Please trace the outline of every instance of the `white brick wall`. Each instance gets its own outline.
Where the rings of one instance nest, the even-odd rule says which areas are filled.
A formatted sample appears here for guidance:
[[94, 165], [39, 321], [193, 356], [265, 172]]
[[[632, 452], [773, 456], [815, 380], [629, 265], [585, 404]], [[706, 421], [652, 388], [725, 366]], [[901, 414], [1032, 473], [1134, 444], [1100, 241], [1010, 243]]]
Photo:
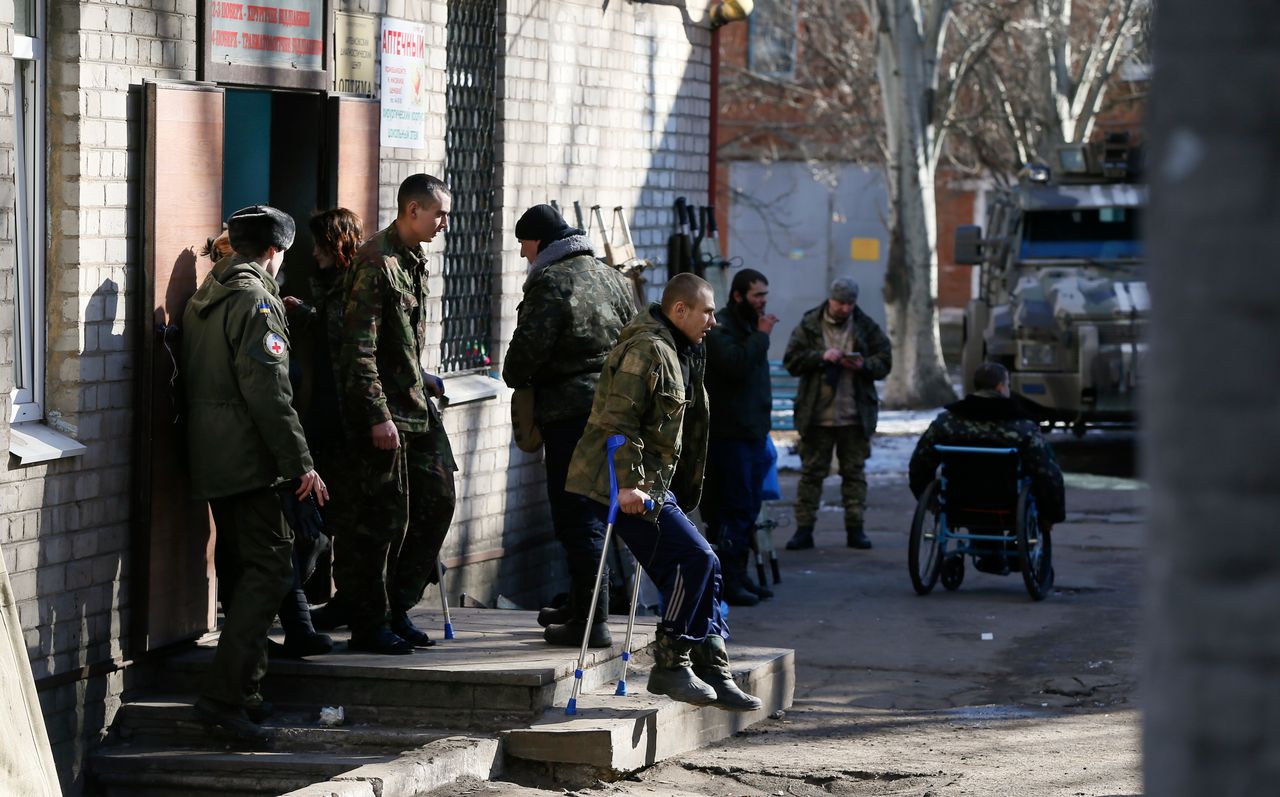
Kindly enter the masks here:
[[[145, 319], [136, 319], [141, 219], [139, 85], [144, 78], [196, 80], [197, 0], [48, 0], [48, 251], [46, 409], [89, 448], [86, 455], [45, 465], [0, 468], [0, 543], [19, 602], [20, 617], [67, 794], [79, 793], [86, 745], [111, 720], [125, 681], [120, 672], [109, 672], [130, 632], [130, 546], [135, 356]], [[573, 202], [627, 207], [640, 254], [661, 262], [675, 195], [706, 203], [710, 34], [684, 25], [677, 8], [614, 2], [604, 12], [594, 0], [510, 0], [499, 20], [499, 122], [497, 137], [500, 260], [494, 287], [494, 371], [511, 335], [525, 271], [512, 229], [526, 207], [555, 198], [567, 210]], [[559, 547], [550, 542], [540, 457], [519, 452], [511, 443], [508, 394], [502, 390], [498, 399], [451, 407], [445, 417], [460, 466], [458, 512], [444, 555], [449, 558], [508, 555], [454, 569], [448, 587], [491, 601], [499, 592], [531, 604], [558, 589], [544, 575], [559, 565]], [[394, 215], [396, 187], [406, 175], [422, 171], [444, 176], [446, 4], [443, 0], [337, 0], [338, 9], [396, 16], [428, 24], [431, 72], [427, 150], [381, 150], [379, 217], [369, 228], [385, 226]], [[0, 0], [0, 445], [8, 448], [8, 406], [13, 358], [13, 0]], [[432, 246], [429, 320], [439, 322], [443, 241]], [[433, 324], [427, 365], [439, 364], [439, 324]], [[82, 667], [94, 668], [95, 676], [77, 681]]]

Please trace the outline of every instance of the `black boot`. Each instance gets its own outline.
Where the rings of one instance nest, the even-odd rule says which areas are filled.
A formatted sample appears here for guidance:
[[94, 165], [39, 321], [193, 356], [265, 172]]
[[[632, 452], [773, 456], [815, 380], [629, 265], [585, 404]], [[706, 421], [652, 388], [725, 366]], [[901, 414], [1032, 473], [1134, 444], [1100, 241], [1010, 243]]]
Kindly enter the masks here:
[[872, 543], [866, 535], [861, 524], [857, 524], [859, 525], [847, 527], [846, 532], [846, 541], [848, 547], [858, 549], [868, 549], [872, 548]]
[[348, 651], [365, 652], [383, 655], [402, 655], [414, 653], [414, 645], [391, 631], [387, 624], [382, 624], [371, 628], [353, 629], [351, 638], [348, 644]]
[[[587, 630], [586, 616], [591, 604], [592, 588], [596, 563], [592, 563], [591, 573], [586, 578], [582, 577], [581, 568], [587, 563], [583, 562], [572, 580], [570, 605], [575, 609], [571, 618], [567, 623], [548, 625], [544, 631], [544, 640], [554, 646], [579, 647]], [[603, 648], [612, 646], [611, 632], [607, 624], [609, 605], [609, 571], [606, 566], [601, 579], [601, 587], [594, 617], [590, 627], [588, 648]]]
[[762, 580], [758, 582], [753, 579], [748, 571], [743, 582], [744, 587], [755, 594], [760, 601], [771, 599], [775, 594], [767, 585], [766, 581]]
[[788, 550], [802, 550], [814, 548], [813, 529], [812, 525], [798, 526], [796, 531], [792, 538], [786, 543], [785, 548]]
[[235, 706], [205, 697], [200, 697], [194, 705], [194, 710], [198, 718], [208, 731], [214, 735], [245, 746], [252, 749], [264, 749], [269, 745], [270, 736], [260, 725], [250, 719], [243, 707]]
[[392, 632], [417, 648], [427, 648], [436, 644], [428, 635], [414, 624], [406, 612], [392, 611], [389, 626]]
[[674, 700], [700, 706], [710, 705], [717, 700], [717, 691], [694, 674], [690, 657], [691, 643], [669, 637], [660, 626], [656, 632], [654, 649], [655, 663], [651, 670], [646, 688], [649, 693], [667, 696]]
[[569, 623], [574, 617], [574, 603], [576, 598], [575, 575], [571, 569], [570, 574], [570, 587], [562, 606], [547, 606], [540, 609], [537, 617], [537, 621], [541, 627], [545, 628], [551, 625]]
[[742, 691], [733, 680], [724, 639], [720, 636], [710, 635], [701, 643], [693, 647], [690, 653], [694, 675], [712, 688], [716, 697], [713, 705], [724, 710], [744, 712], [758, 710], [764, 705], [758, 698]]
[[314, 627], [307, 598], [295, 571], [294, 587], [286, 594], [278, 610], [279, 621], [285, 632], [285, 640], [278, 654], [290, 658], [298, 658], [329, 653], [333, 647], [333, 641], [329, 636], [317, 632]]
[[748, 551], [731, 548], [726, 543], [719, 552], [723, 582], [723, 588], [721, 596], [730, 606], [748, 607], [758, 605], [759, 599], [755, 593], [747, 588], [744, 583], [748, 580], [746, 573]]
[[329, 602], [310, 610], [313, 627], [321, 631], [327, 631], [334, 630], [347, 625], [349, 620], [348, 613], [340, 598], [336, 594]]

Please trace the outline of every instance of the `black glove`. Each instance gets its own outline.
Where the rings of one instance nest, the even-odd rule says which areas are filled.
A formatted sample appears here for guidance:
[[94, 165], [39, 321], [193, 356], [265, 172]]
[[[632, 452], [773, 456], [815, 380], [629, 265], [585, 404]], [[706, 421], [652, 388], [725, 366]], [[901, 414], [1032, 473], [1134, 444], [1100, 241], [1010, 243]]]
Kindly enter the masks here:
[[300, 500], [296, 495], [301, 483], [300, 479], [294, 479], [281, 483], [276, 489], [283, 516], [294, 533], [296, 550], [300, 567], [299, 576], [304, 583], [312, 574], [321, 555], [328, 551], [331, 546], [330, 540], [324, 533], [324, 523], [318, 506], [312, 494]]

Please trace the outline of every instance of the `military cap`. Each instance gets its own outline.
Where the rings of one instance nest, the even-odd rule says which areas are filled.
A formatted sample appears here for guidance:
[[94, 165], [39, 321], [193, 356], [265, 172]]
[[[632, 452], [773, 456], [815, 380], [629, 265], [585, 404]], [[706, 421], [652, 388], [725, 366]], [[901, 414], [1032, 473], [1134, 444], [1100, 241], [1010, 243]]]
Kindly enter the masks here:
[[832, 282], [829, 291], [829, 298], [842, 303], [852, 303], [857, 301], [859, 293], [859, 287], [855, 280], [849, 277], [839, 277]]
[[261, 252], [271, 245], [280, 250], [286, 250], [293, 244], [295, 236], [295, 222], [291, 216], [276, 208], [266, 205], [253, 205], [236, 211], [227, 218], [228, 232], [232, 248], [238, 251]]

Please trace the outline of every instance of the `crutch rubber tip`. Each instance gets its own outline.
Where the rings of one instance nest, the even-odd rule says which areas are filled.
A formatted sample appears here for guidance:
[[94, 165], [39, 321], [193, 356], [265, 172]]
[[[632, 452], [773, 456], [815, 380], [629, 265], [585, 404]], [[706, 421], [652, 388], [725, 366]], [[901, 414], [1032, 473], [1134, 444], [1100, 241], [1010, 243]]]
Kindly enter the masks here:
[[444, 638], [447, 640], [451, 640], [455, 639], [454, 630], [451, 623], [446, 623], [444, 627]]
[[576, 698], [571, 698], [568, 702], [565, 709], [565, 715], [576, 715]]
[[620, 680], [616, 688], [615, 695], [618, 696], [627, 696], [627, 688], [625, 680]]

